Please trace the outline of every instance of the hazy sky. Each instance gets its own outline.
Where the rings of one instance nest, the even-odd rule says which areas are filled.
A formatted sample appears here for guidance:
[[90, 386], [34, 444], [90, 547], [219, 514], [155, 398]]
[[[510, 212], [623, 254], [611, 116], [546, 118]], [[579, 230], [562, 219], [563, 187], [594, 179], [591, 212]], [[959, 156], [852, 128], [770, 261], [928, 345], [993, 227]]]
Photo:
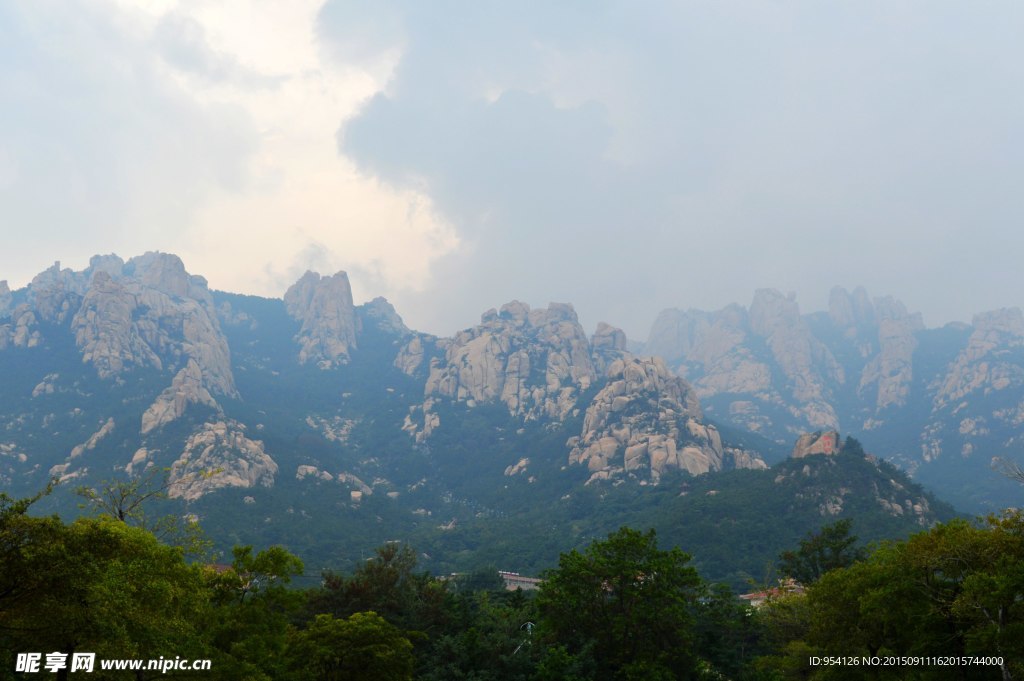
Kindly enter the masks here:
[[1024, 41], [1024, 4], [1017, 1], [741, 2], [564, 1], [560, 2], [269, 0], [16, 0], [0, 3], [0, 274], [16, 289], [55, 260], [79, 270], [93, 253], [174, 252], [218, 289], [277, 296], [306, 269], [349, 271], [357, 302], [385, 294], [412, 327], [444, 334], [475, 323], [483, 310], [515, 298], [540, 307], [551, 301], [573, 302], [588, 330], [604, 319], [642, 340], [663, 307], [715, 308], [749, 300], [760, 286], [795, 292], [805, 312], [824, 308], [833, 284], [894, 294], [933, 326], [987, 309], [1024, 304]]

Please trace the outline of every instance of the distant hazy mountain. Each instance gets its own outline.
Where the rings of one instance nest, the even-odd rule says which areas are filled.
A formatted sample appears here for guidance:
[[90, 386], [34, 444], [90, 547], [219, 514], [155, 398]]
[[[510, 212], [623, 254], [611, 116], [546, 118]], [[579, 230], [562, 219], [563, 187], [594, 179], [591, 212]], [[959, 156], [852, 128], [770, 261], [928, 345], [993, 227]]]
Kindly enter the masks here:
[[1024, 491], [992, 470], [994, 456], [1020, 461], [1024, 452], [1024, 317], [1016, 307], [976, 315], [971, 325], [951, 324], [939, 329], [925, 329], [919, 314], [909, 314], [903, 304], [890, 297], [870, 299], [863, 287], [850, 292], [838, 287], [831, 292], [828, 313], [801, 315], [796, 301], [773, 290], [758, 290], [749, 308], [732, 305], [716, 312], [664, 310], [653, 324], [644, 352], [660, 355], [693, 385], [710, 418], [759, 433], [778, 442], [790, 442], [799, 432], [830, 427], [856, 435], [870, 450], [892, 460], [963, 507], [977, 510], [1020, 504]]
[[[898, 303], [869, 303], [850, 295], [848, 315], [837, 296], [835, 319], [801, 318], [792, 300], [764, 291], [749, 312], [735, 306], [720, 313], [665, 313], [645, 349], [663, 356], [634, 356], [622, 331], [603, 323], [588, 337], [567, 303], [536, 310], [516, 301], [483, 313], [480, 324], [444, 339], [411, 331], [384, 298], [355, 306], [346, 274], [306, 274], [279, 300], [212, 291], [174, 255], [150, 253], [129, 260], [99, 255], [80, 273], [55, 265], [17, 292], [0, 282], [0, 485], [16, 494], [38, 490], [53, 476], [65, 482], [47, 504], [66, 512], [76, 509], [68, 488], [165, 468], [172, 484], [164, 511], [196, 514], [220, 545], [287, 543], [315, 567], [344, 564], [384, 540], [403, 539], [431, 548], [427, 566], [441, 570], [505, 556], [504, 567], [541, 567], [564, 550], [630, 522], [657, 526], [697, 553], [711, 550], [721, 533], [752, 545], [745, 558], [762, 562], [832, 517], [856, 515], [866, 539], [904, 534], [952, 513], [895, 471], [862, 454], [830, 458], [824, 479], [812, 461], [784, 460], [799, 432], [834, 427], [851, 404], [879, 424], [865, 433], [885, 433], [891, 408], [915, 415], [922, 356], [934, 366], [949, 362], [950, 388], [926, 386], [926, 395], [953, 395], [932, 422], [960, 432], [971, 409], [953, 401], [973, 398], [980, 363], [988, 362], [988, 377], [1001, 387], [1012, 360], [994, 365], [968, 330], [943, 331], [953, 340], [936, 346]], [[769, 534], [757, 522], [726, 530], [724, 513], [752, 518], [772, 508], [779, 526]], [[723, 555], [709, 570], [732, 575], [743, 561]], [[1006, 338], [985, 336], [999, 348]], [[967, 358], [957, 365], [961, 341]], [[872, 441], [869, 450], [890, 452]]]

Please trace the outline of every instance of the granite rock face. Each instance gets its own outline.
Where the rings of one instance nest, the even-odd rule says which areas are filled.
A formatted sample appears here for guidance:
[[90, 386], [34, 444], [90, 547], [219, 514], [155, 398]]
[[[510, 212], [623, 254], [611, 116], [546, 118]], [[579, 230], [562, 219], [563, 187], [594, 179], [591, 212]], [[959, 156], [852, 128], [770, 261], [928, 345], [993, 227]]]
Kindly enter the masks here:
[[188, 274], [181, 260], [175, 255], [151, 252], [125, 261], [114, 255], [92, 257], [88, 268], [80, 272], [61, 268], [59, 263], [36, 276], [28, 287], [24, 302], [12, 311], [9, 322], [0, 324], [0, 347], [33, 347], [42, 343], [41, 322], [69, 329], [81, 353], [83, 362], [93, 366], [99, 378], [118, 381], [131, 371], [145, 367], [172, 374], [172, 384], [147, 411], [142, 424], [143, 434], [182, 415], [186, 403], [201, 403], [216, 407], [215, 396], [237, 397], [227, 340], [221, 331], [205, 278]]
[[861, 286], [851, 293], [840, 287], [834, 287], [829, 298], [829, 319], [850, 343], [855, 344], [858, 356], [866, 362], [861, 369], [856, 393], [870, 407], [872, 423], [877, 423], [876, 416], [892, 407], [902, 407], [907, 403], [913, 379], [913, 357], [918, 345], [916, 334], [925, 328], [920, 313], [910, 314], [902, 303], [889, 296], [871, 299]]
[[945, 375], [937, 382], [933, 404], [937, 410], [978, 393], [986, 394], [1011, 388], [1024, 386], [1024, 366], [1012, 359], [1012, 352], [1024, 346], [1024, 316], [1019, 308], [998, 310], [976, 315], [972, 323], [973, 328], [966, 345], [949, 366]]
[[0, 280], [0, 319], [6, 316], [13, 306], [13, 296], [9, 287], [7, 280]]
[[171, 385], [163, 391], [142, 416], [141, 434], [145, 435], [181, 417], [190, 404], [200, 404], [219, 410], [218, 404], [204, 383], [202, 370], [196, 360], [190, 358], [187, 365], [176, 374]]
[[405, 324], [393, 305], [382, 297], [377, 297], [372, 300], [356, 307], [355, 310], [359, 328], [364, 329], [374, 327], [385, 333], [399, 338], [403, 338], [413, 333]]
[[845, 383], [844, 372], [829, 350], [813, 336], [807, 324], [800, 315], [795, 299], [783, 296], [770, 288], [757, 291], [750, 309], [750, 327], [754, 334], [762, 338], [768, 347], [800, 415], [813, 426], [826, 427], [838, 425], [838, 416], [829, 401], [831, 385]]
[[672, 373], [660, 358], [628, 358], [614, 361], [607, 370], [608, 381], [587, 407], [580, 436], [571, 438], [567, 444], [570, 448], [569, 463], [586, 465], [592, 474], [591, 480], [607, 479], [624, 475], [630, 475], [655, 482], [667, 471], [674, 469], [697, 475], [730, 467], [762, 467], [756, 456], [735, 456], [724, 449], [718, 430], [702, 422], [702, 413], [694, 391], [685, 381]]
[[[1019, 458], [1024, 420], [1024, 314], [1014, 307], [976, 315], [971, 324], [950, 323], [940, 328], [926, 328], [920, 316], [890, 296], [872, 298], [862, 287], [849, 291], [836, 286], [829, 295], [827, 311], [801, 314], [793, 298], [771, 290], [759, 290], [749, 308], [732, 305], [716, 312], [665, 310], [656, 319], [644, 349], [665, 358], [669, 365], [692, 384], [711, 419], [763, 434], [781, 446], [807, 431], [847, 430], [899, 465], [944, 491], [958, 488], [952, 470], [968, 464], [956, 463], [979, 455], [979, 475], [990, 476], [991, 456]], [[980, 491], [962, 504], [984, 503]]]
[[832, 384], [845, 381], [843, 369], [824, 345], [815, 339], [793, 299], [773, 290], [763, 289], [757, 292], [749, 310], [733, 304], [717, 312], [666, 310], [656, 320], [645, 348], [649, 352], [663, 356], [685, 377], [692, 382], [702, 400], [720, 396], [729, 398], [727, 409], [734, 422], [752, 431], [772, 431], [777, 427], [771, 414], [780, 411], [788, 412], [792, 420], [814, 427], [834, 427], [839, 419], [829, 400]]
[[627, 338], [623, 331], [604, 322], [600, 322], [594, 334], [590, 339], [592, 359], [596, 372], [600, 375], [605, 375], [612, 363], [628, 354], [627, 349]]
[[178, 256], [160, 253], [147, 253], [119, 266], [120, 260], [113, 256], [93, 259], [80, 305], [74, 312], [70, 325], [85, 362], [93, 364], [101, 378], [110, 378], [136, 367], [171, 369], [183, 368], [192, 359], [199, 365], [204, 385], [213, 393], [236, 396], [227, 341], [220, 329], [210, 293], [205, 278], [188, 274]]
[[[416, 375], [426, 361], [430, 366], [424, 387], [425, 404], [412, 408], [404, 429], [422, 443], [442, 424], [434, 408], [441, 399], [469, 405], [503, 403], [511, 415], [529, 420], [560, 421], [585, 410], [582, 432], [567, 442], [569, 464], [586, 464], [594, 480], [631, 477], [656, 483], [667, 470], [685, 470], [695, 474], [732, 467], [759, 467], [765, 465], [758, 455], [724, 448], [717, 430], [704, 424], [695, 391], [659, 358], [637, 358], [627, 351], [625, 333], [603, 322], [588, 341], [571, 306], [552, 304], [546, 309], [532, 310], [526, 304], [515, 301], [483, 314], [481, 324], [446, 340], [415, 336], [401, 350], [394, 364], [410, 375]], [[590, 402], [580, 402], [583, 393], [601, 386]]]
[[71, 329], [85, 361], [93, 364], [101, 378], [112, 378], [139, 366], [174, 371], [172, 383], [147, 410], [142, 419], [141, 432], [145, 434], [180, 417], [188, 404], [202, 404], [218, 408], [214, 395], [237, 397], [227, 340], [221, 329], [205, 278], [188, 274], [179, 258], [169, 254], [147, 253], [119, 266], [119, 259], [94, 259], [90, 282], [79, 307], [71, 321]]
[[[919, 461], [930, 463], [947, 458], [964, 459], [986, 452], [979, 465], [990, 466], [995, 462], [988, 457], [1010, 454], [1012, 459], [1019, 444], [1018, 432], [1024, 421], [1024, 364], [1019, 359], [1024, 343], [1024, 316], [1018, 308], [996, 310], [976, 315], [964, 344], [958, 353], [928, 385], [931, 408], [928, 422], [921, 428]], [[919, 462], [912, 459], [906, 466], [913, 471]]]
[[181, 454], [171, 468], [168, 492], [169, 497], [193, 501], [213, 491], [228, 487], [244, 488], [271, 487], [278, 472], [278, 464], [265, 452], [263, 442], [247, 438], [244, 425], [229, 419], [205, 424], [188, 438]]
[[575, 407], [579, 391], [589, 388], [598, 376], [590, 358], [590, 345], [571, 305], [553, 303], [546, 309], [531, 310], [528, 305], [515, 301], [502, 306], [500, 311], [490, 310], [483, 315], [480, 325], [460, 332], [447, 345], [443, 359], [432, 363], [424, 390], [425, 395], [471, 403], [500, 401], [506, 405], [511, 414], [528, 419], [546, 417], [560, 420]]
[[691, 380], [701, 399], [716, 404], [717, 413], [739, 426], [784, 441], [786, 434], [796, 434], [811, 429], [834, 429], [840, 425], [840, 405], [847, 394], [859, 403], [855, 426], [867, 428], [877, 427], [887, 410], [907, 405], [914, 379], [913, 358], [918, 346], [917, 334], [925, 329], [920, 314], [910, 314], [902, 303], [890, 297], [870, 299], [862, 287], [851, 292], [836, 286], [830, 294], [828, 312], [802, 316], [794, 298], [767, 288], [757, 291], [749, 310], [733, 304], [717, 312], [664, 310], [655, 321], [645, 348], [666, 358], [682, 375]]
[[38, 318], [35, 312], [26, 304], [22, 304], [11, 310], [11, 317], [6, 320], [0, 319], [0, 351], [9, 348], [30, 348], [38, 346], [43, 340], [38, 325]]
[[822, 431], [802, 434], [795, 444], [791, 456], [793, 458], [800, 458], [817, 454], [834, 455], [839, 453], [841, 447], [840, 434], [834, 431]]
[[[300, 347], [298, 356], [301, 363], [312, 361], [325, 370], [350, 360], [350, 351], [357, 347], [357, 336], [360, 328], [352, 297], [351, 287], [346, 272], [339, 272], [327, 278], [316, 273], [308, 271], [285, 292], [284, 301], [288, 313], [302, 325], [295, 339]], [[377, 314], [381, 314], [381, 305], [373, 307]]]

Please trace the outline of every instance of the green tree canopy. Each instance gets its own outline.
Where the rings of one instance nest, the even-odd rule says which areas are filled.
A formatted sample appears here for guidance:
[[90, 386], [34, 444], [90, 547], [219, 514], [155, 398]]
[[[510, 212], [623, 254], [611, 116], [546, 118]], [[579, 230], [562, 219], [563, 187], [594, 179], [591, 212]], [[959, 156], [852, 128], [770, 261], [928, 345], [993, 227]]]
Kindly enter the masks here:
[[298, 671], [296, 679], [314, 681], [407, 681], [411, 679], [414, 663], [411, 642], [399, 630], [373, 611], [354, 614], [346, 619], [338, 619], [328, 614], [318, 614], [305, 630], [294, 632], [289, 641], [289, 653], [292, 668]]
[[[689, 556], [677, 548], [666, 551], [658, 549], [655, 533], [622, 528], [603, 541], [594, 542], [582, 553], [575, 550], [561, 555], [558, 568], [547, 573], [538, 598], [544, 632], [549, 640], [563, 644], [570, 656], [593, 654], [597, 678], [636, 679], [676, 678], [690, 674], [697, 667], [694, 652], [694, 609], [701, 582], [695, 569], [688, 565]], [[561, 660], [566, 668], [573, 667], [570, 660]]]
[[806, 539], [801, 541], [798, 549], [794, 551], [787, 551], [781, 554], [779, 568], [781, 573], [805, 585], [815, 582], [828, 571], [849, 566], [864, 557], [864, 550], [856, 547], [857, 537], [851, 534], [852, 520], [844, 519], [824, 526], [816, 533], [810, 533]]

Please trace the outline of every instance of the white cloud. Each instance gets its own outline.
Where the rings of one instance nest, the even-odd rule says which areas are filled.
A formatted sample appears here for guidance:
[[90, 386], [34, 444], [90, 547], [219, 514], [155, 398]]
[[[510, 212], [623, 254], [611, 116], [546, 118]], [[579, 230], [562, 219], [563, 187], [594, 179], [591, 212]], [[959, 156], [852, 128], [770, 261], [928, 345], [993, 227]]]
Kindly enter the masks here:
[[[458, 245], [453, 231], [437, 216], [429, 198], [412, 190], [394, 190], [359, 172], [335, 151], [337, 126], [386, 83], [397, 55], [384, 53], [351, 67], [326, 59], [314, 32], [319, 2], [252, 1], [202, 2], [183, 0], [142, 5], [132, 2], [79, 3], [67, 11], [36, 4], [20, 6], [3, 17], [13, 28], [20, 65], [2, 67], [8, 107], [16, 105], [23, 115], [3, 132], [7, 142], [0, 157], [0, 190], [20, 195], [2, 229], [18, 240], [20, 248], [0, 256], [0, 273], [18, 286], [55, 258], [80, 267], [92, 253], [116, 251], [126, 257], [151, 248], [179, 253], [191, 271], [204, 274], [216, 288], [279, 296], [312, 244], [320, 244], [322, 267], [370, 272], [383, 290], [365, 290], [365, 297], [424, 287], [432, 260]], [[359, 280], [353, 282], [357, 296], [364, 291]]]

